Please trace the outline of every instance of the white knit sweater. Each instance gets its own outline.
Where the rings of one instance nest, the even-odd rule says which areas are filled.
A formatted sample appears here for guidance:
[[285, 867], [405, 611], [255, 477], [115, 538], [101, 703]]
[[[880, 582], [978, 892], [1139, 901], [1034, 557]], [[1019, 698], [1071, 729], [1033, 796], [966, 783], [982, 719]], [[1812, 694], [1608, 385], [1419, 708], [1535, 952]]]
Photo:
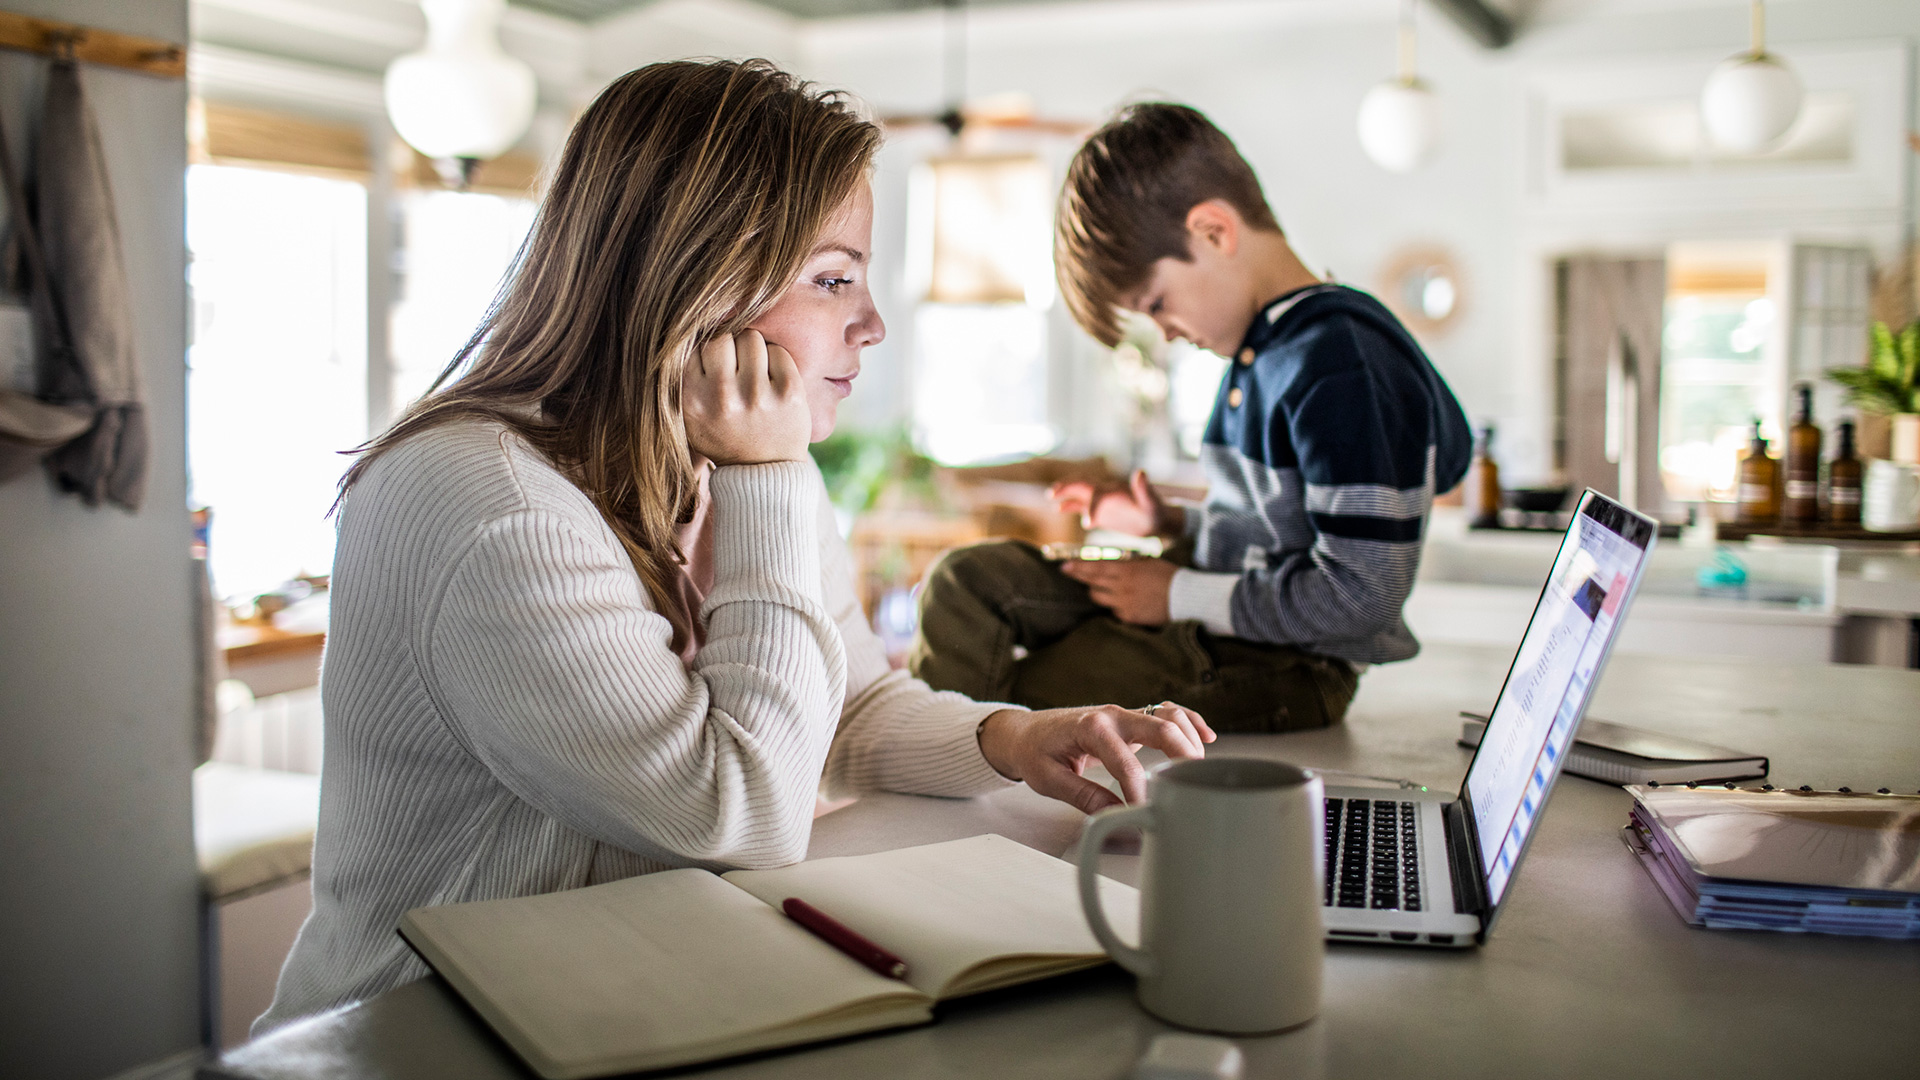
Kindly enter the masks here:
[[817, 792], [881, 790], [965, 797], [1009, 784], [981, 757], [975, 729], [996, 706], [937, 691], [889, 667], [854, 595], [851, 566], [815, 468], [801, 462], [722, 468], [711, 476], [715, 581], [702, 609], [708, 636], [689, 669], [670, 647], [670, 622], [656, 611], [622, 546], [585, 495], [525, 442], [497, 424], [463, 421], [414, 437], [381, 457], [352, 490], [342, 510], [322, 692], [326, 724], [321, 806], [313, 869], [314, 908], [282, 970], [275, 1001], [254, 1032], [374, 994], [427, 973], [394, 931], [401, 913], [414, 906], [552, 892], [673, 867], [773, 867], [805, 856]]

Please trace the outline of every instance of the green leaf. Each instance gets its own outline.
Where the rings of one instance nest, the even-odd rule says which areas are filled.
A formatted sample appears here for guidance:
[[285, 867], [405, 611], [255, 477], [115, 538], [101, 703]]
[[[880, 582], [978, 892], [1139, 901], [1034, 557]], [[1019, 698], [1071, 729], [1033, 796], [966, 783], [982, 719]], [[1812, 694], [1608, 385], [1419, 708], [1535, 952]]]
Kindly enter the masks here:
[[1915, 320], [1901, 333], [1899, 342], [1902, 361], [1900, 381], [1906, 387], [1912, 390], [1920, 379], [1920, 320]]
[[1867, 370], [1876, 375], [1889, 379], [1897, 378], [1901, 367], [1898, 345], [1891, 330], [1885, 322], [1875, 321], [1871, 331], [1872, 342]]
[[1831, 369], [1827, 374], [1831, 380], [1847, 388], [1849, 401], [1857, 407], [1877, 412], [1892, 413], [1906, 411], [1908, 394], [1873, 371], [1857, 368]]

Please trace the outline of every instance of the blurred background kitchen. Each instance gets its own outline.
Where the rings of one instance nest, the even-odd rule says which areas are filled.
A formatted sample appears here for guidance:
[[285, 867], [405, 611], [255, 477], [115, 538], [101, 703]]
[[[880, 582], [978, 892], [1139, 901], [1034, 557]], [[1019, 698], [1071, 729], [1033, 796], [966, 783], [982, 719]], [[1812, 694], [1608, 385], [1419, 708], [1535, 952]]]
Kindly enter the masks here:
[[[615, 75], [661, 58], [761, 56], [858, 97], [888, 133], [875, 175], [875, 295], [890, 335], [869, 353], [834, 437], [814, 448], [857, 558], [868, 613], [896, 651], [913, 633], [913, 586], [940, 549], [990, 536], [1078, 541], [1080, 526], [1047, 508], [1047, 483], [1143, 467], [1179, 497], [1205, 493], [1194, 458], [1226, 361], [1141, 325], [1115, 350], [1079, 332], [1055, 296], [1049, 229], [1063, 167], [1082, 137], [1125, 101], [1164, 97], [1198, 106], [1239, 142], [1298, 252], [1320, 273], [1380, 296], [1414, 332], [1482, 432], [1474, 470], [1435, 519], [1407, 617], [1423, 642], [1516, 643], [1576, 493], [1591, 485], [1668, 523], [1622, 650], [1920, 667], [1920, 360], [1914, 239], [1920, 184], [1914, 65], [1920, 5], [1907, 0], [1209, 0], [170, 0], [129, 32], [186, 34], [187, 498], [220, 608], [220, 719], [199, 780], [200, 861], [219, 926], [209, 991], [213, 1042], [235, 1042], [261, 1007], [305, 902], [304, 876], [321, 748], [317, 686], [341, 457], [423, 392], [473, 330], [510, 266], [572, 117]], [[112, 24], [115, 4], [1, 3], [42, 17]], [[17, 341], [25, 309], [0, 305], [0, 322]], [[98, 108], [138, 110], [132, 96], [108, 94]]]

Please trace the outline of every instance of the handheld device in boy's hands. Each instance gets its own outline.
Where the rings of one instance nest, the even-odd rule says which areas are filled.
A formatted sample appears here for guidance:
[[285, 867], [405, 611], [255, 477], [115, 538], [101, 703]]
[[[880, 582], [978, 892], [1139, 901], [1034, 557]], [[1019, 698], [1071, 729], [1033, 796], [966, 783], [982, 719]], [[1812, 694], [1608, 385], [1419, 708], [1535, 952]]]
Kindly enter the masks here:
[[1041, 547], [1042, 556], [1050, 562], [1084, 561], [1093, 562], [1122, 562], [1154, 557], [1147, 553], [1130, 548], [1069, 542], [1048, 543]]

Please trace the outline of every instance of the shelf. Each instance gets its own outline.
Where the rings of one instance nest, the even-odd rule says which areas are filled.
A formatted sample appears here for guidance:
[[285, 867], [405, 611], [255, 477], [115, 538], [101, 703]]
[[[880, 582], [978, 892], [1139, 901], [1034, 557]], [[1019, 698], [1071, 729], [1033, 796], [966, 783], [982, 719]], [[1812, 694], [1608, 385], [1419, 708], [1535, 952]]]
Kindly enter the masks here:
[[0, 47], [49, 55], [68, 54], [77, 61], [132, 70], [164, 78], [179, 79], [186, 76], [187, 50], [181, 44], [0, 11]]
[[1717, 538], [1724, 541], [1737, 541], [1757, 536], [1802, 540], [1841, 542], [1867, 542], [1908, 543], [1920, 541], [1920, 529], [1886, 532], [1867, 530], [1859, 526], [1825, 525], [1750, 524], [1734, 522], [1719, 522], [1716, 528]]

